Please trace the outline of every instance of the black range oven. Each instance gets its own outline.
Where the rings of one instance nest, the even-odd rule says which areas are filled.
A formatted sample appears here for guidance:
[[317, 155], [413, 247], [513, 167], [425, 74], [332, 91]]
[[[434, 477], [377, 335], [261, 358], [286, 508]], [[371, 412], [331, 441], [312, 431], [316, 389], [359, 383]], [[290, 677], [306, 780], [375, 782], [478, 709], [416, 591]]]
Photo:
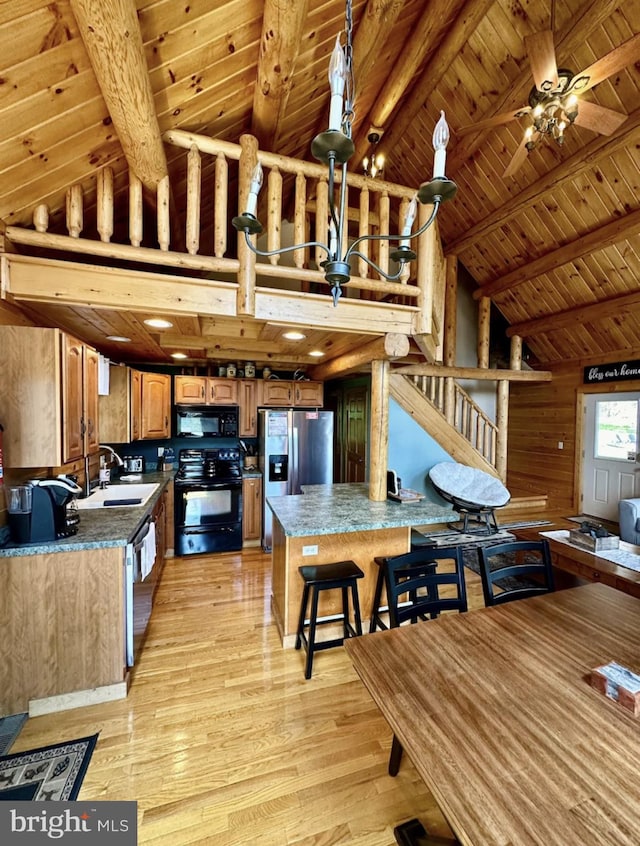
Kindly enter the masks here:
[[179, 465], [175, 480], [175, 552], [178, 556], [242, 550], [242, 475], [240, 450], [233, 448], [213, 449], [183, 449], [179, 451]]

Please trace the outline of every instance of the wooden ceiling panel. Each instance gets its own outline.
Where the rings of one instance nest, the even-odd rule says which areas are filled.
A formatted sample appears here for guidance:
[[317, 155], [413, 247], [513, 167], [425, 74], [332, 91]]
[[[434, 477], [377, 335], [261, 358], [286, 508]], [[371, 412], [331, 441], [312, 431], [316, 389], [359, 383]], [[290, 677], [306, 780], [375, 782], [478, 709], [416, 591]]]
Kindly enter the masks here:
[[[358, 79], [354, 131], [361, 146], [374, 114], [390, 114], [383, 128], [389, 144], [385, 178], [416, 187], [432, 173], [431, 133], [442, 108], [452, 129], [448, 173], [459, 184], [458, 196], [441, 211], [438, 224], [445, 247], [470, 237], [455, 253], [480, 288], [563, 248], [565, 263], [516, 282], [493, 298], [509, 324], [553, 316], [636, 291], [640, 274], [640, 236], [626, 231], [619, 241], [580, 252], [579, 242], [616, 220], [622, 227], [640, 205], [640, 57], [586, 93], [584, 99], [632, 116], [609, 140], [575, 124], [567, 130], [563, 147], [544, 140], [508, 180], [502, 175], [523, 137], [524, 118], [478, 133], [456, 136], [459, 128], [525, 103], [533, 83], [524, 38], [550, 26], [549, 0], [457, 0], [451, 4], [406, 0], [399, 15], [392, 12], [375, 56], [362, 56], [367, 70]], [[113, 167], [119, 216], [114, 240], [127, 238], [126, 161], [68, 3], [24, 0], [0, 4], [0, 41], [3, 59], [0, 92], [0, 218], [6, 223], [29, 223], [35, 205], [47, 202], [55, 231], [62, 219], [66, 188], [77, 182], [85, 187], [85, 232], [95, 232], [95, 170], [108, 163]], [[159, 127], [187, 129], [235, 142], [251, 127], [265, 4], [274, 0], [195, 0], [183, 5], [170, 0], [135, 0]], [[329, 98], [327, 70], [335, 36], [344, 26], [344, 0], [309, 0], [289, 96], [274, 135], [274, 151], [309, 160], [311, 139], [325, 127]], [[558, 0], [554, 38], [559, 65], [582, 71], [639, 32], [638, 0]], [[628, 345], [640, 347], [640, 319], [634, 310], [621, 316], [533, 335], [526, 342], [541, 363], [619, 350]], [[54, 306], [42, 306], [41, 318], [86, 331], [97, 339], [110, 328], [128, 329], [139, 360], [168, 360], [168, 336], [148, 333], [139, 315], [72, 309], [65, 315]], [[231, 348], [250, 339], [285, 357], [296, 354], [282, 345], [280, 328], [258, 323], [253, 331], [241, 320], [235, 328], [224, 327]], [[379, 44], [370, 28], [380, 11], [380, 0], [353, 0], [354, 40]], [[185, 152], [166, 147], [173, 199], [180, 210], [185, 193]], [[177, 318], [171, 335], [186, 342], [222, 329], [195, 317]], [[210, 249], [212, 163], [203, 159], [203, 250]], [[363, 341], [359, 335], [314, 335], [308, 338], [333, 355]], [[453, 52], [447, 45], [480, 8], [485, 11]], [[405, 59], [415, 62], [408, 78], [401, 78]], [[188, 354], [202, 356], [203, 345], [192, 342]], [[353, 170], [360, 168], [361, 152], [352, 161]]]

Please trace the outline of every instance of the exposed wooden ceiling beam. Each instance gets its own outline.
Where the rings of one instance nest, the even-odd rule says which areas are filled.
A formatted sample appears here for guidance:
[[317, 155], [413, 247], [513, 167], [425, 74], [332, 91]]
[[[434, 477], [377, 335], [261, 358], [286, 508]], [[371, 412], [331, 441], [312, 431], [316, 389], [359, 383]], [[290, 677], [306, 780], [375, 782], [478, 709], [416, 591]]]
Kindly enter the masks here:
[[[439, 47], [419, 79], [407, 79], [405, 84], [414, 83], [407, 98], [402, 104], [402, 109], [394, 116], [393, 124], [385, 134], [378, 149], [387, 159], [393, 147], [402, 137], [406, 130], [461, 50], [495, 0], [467, 0]], [[399, 98], [403, 93], [399, 91], [401, 80], [395, 95]], [[402, 70], [405, 75], [408, 68]]]
[[640, 209], [621, 218], [615, 218], [601, 227], [581, 236], [557, 249], [553, 250], [526, 264], [480, 287], [473, 292], [473, 298], [492, 297], [499, 293], [512, 289], [532, 279], [585, 256], [603, 249], [635, 235], [640, 231]]
[[373, 360], [393, 360], [399, 358], [403, 358], [409, 354], [410, 344], [407, 336], [397, 333], [388, 333], [387, 335], [375, 339], [356, 350], [337, 357], [325, 363], [314, 366], [309, 372], [310, 378], [321, 380], [335, 378], [360, 369], [368, 368]]
[[513, 324], [505, 331], [508, 337], [517, 336], [525, 338], [540, 334], [573, 327], [577, 324], [582, 324], [590, 322], [600, 322], [605, 319], [620, 316], [624, 310], [636, 309], [640, 304], [640, 291], [581, 307], [567, 310], [543, 317]]
[[152, 188], [167, 174], [167, 164], [155, 107], [134, 0], [70, 0], [70, 5], [75, 17], [92, 66], [129, 166], [145, 185]]
[[[384, 129], [392, 113], [408, 87], [412, 84], [420, 66], [431, 45], [434, 32], [442, 25], [442, 19], [446, 17], [447, 6], [437, 0], [427, 0], [422, 15], [409, 40], [404, 46], [385, 83], [377, 95], [367, 118], [360, 123], [355, 141], [355, 160], [360, 161], [369, 149], [368, 132], [370, 125]], [[363, 68], [359, 62], [354, 62], [356, 81], [364, 78]], [[377, 55], [372, 50], [370, 56]]]
[[[556, 53], [561, 57], [571, 55], [577, 48], [584, 43], [590, 34], [613, 14], [616, 8], [620, 5], [619, 0], [587, 0], [578, 13], [572, 17], [555, 38]], [[528, 93], [534, 83], [529, 62], [525, 60], [522, 70], [509, 86], [498, 98], [487, 112], [477, 118], [478, 122], [525, 104]], [[448, 159], [448, 169], [451, 174], [455, 173], [479, 147], [489, 131], [496, 131], [492, 129], [470, 134], [457, 144]], [[574, 72], [583, 70], [575, 67]]]
[[258, 138], [260, 148], [264, 150], [273, 150], [280, 119], [285, 110], [293, 79], [293, 71], [302, 39], [302, 34], [308, 11], [308, 0], [266, 0], [264, 6], [263, 21], [256, 83], [254, 94], [251, 132]]
[[608, 137], [599, 136], [573, 155], [545, 174], [539, 177], [527, 188], [513, 196], [511, 200], [499, 207], [496, 211], [468, 230], [460, 237], [445, 246], [445, 255], [459, 255], [524, 209], [540, 201], [547, 191], [560, 188], [564, 183], [575, 180], [585, 171], [592, 171], [599, 161], [609, 157], [618, 150], [632, 144], [640, 134], [640, 108], [631, 114], [627, 120], [615, 133]]

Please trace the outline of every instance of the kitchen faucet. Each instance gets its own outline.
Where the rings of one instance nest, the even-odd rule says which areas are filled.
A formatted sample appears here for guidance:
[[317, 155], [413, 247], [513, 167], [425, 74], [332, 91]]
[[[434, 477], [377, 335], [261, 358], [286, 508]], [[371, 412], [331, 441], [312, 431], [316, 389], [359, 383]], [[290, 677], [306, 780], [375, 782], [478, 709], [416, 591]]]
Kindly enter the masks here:
[[115, 451], [111, 446], [104, 444], [99, 444], [100, 449], [104, 449], [110, 452], [113, 460], [115, 460], [118, 466], [124, 466], [124, 461]]

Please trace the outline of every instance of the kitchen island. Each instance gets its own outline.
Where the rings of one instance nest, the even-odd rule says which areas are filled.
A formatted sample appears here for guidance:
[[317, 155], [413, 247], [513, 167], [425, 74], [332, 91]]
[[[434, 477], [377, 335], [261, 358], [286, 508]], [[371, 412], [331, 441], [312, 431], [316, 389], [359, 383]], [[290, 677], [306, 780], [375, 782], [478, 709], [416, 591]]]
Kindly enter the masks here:
[[[298, 566], [328, 563], [351, 559], [364, 571], [366, 577], [358, 582], [362, 618], [366, 621], [370, 612], [378, 568], [374, 557], [402, 554], [410, 550], [411, 527], [435, 524], [445, 524], [458, 518], [450, 507], [442, 506], [425, 499], [417, 502], [401, 503], [390, 500], [380, 502], [369, 500], [367, 484], [305, 485], [301, 495], [270, 497], [266, 500], [273, 514], [272, 569], [272, 609], [284, 647], [294, 646], [303, 582], [298, 573]], [[338, 611], [339, 596], [322, 596], [320, 614], [329, 615]]]

